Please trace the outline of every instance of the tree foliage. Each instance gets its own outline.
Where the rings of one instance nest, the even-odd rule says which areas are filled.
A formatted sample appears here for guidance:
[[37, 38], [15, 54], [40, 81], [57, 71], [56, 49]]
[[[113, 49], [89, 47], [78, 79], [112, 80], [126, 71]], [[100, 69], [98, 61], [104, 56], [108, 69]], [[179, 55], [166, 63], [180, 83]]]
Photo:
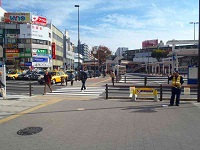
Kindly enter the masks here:
[[162, 50], [156, 49], [158, 50], [153, 50], [152, 54], [151, 52], [151, 57], [156, 58], [158, 62], [161, 61], [162, 58], [166, 58], [169, 52], [164, 50]]
[[110, 49], [105, 46], [100, 45], [97, 50], [96, 54], [93, 53], [93, 56], [97, 59], [98, 59], [100, 64], [104, 63], [105, 61], [106, 63], [106, 58], [111, 55], [111, 53]]

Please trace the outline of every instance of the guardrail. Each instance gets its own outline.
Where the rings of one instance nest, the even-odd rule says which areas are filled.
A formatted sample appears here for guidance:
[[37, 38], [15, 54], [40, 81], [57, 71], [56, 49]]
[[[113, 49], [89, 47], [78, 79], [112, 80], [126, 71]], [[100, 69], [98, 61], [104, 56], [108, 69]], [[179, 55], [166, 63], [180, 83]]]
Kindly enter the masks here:
[[26, 93], [30, 95], [28, 96], [32, 96], [33, 87], [31, 82], [27, 83], [29, 84], [20, 84], [20, 87], [19, 84], [6, 84], [6, 89], [7, 91], [12, 90], [14, 90], [20, 92], [28, 92]]
[[[154, 82], [158, 84], [161, 83], [165, 83], [169, 84], [170, 80], [169, 82], [169, 77], [167, 76], [162, 77], [164, 76], [159, 77], [161, 76], [128, 76], [128, 77], [125, 75], [119, 78], [116, 78], [116, 83], [120, 82], [121, 83], [125, 83], [138, 82], [136, 81], [142, 82], [144, 86], [147, 86], [148, 83], [152, 84], [150, 83]], [[187, 79], [185, 78], [183, 78], [184, 82], [187, 82]]]
[[[127, 98], [131, 98], [129, 97], [130, 93], [130, 89], [131, 87], [140, 88], [155, 88], [157, 90], [159, 97], [158, 97], [161, 102], [163, 99], [163, 95], [164, 97], [170, 100], [171, 94], [171, 85], [162, 85], [164, 84], [156, 85], [151, 85], [147, 86], [139, 85], [110, 85], [106, 84], [105, 87], [105, 99], [110, 99]], [[197, 91], [198, 87], [197, 85], [193, 85], [187, 86], [189, 85], [183, 85], [182, 87], [180, 100], [182, 99], [187, 100], [194, 99], [192, 100], [197, 100]], [[190, 94], [184, 94], [186, 93], [185, 89], [189, 89], [188, 93]], [[147, 99], [149, 99], [148, 97]]]

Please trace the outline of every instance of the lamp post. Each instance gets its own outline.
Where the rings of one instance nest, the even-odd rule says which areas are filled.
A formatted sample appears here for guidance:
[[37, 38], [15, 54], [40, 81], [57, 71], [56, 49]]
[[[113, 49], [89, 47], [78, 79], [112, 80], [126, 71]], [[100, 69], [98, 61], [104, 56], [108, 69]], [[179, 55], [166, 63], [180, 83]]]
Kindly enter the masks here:
[[80, 57], [79, 59], [80, 46], [80, 42], [79, 29], [79, 5], [76, 5], [74, 6], [78, 8], [78, 71], [80, 71], [80, 59], [79, 61]]
[[[94, 77], [96, 77], [96, 71], [95, 60], [95, 56], [94, 58]], [[97, 52], [97, 50], [93, 50], [93, 51], [94, 56]]]
[[189, 23], [194, 25], [194, 41], [195, 39], [195, 24], [199, 24], [199, 22], [191, 22]]
[[23, 53], [23, 58], [24, 66], [25, 68], [25, 34], [21, 34], [24, 36], [23, 43], [23, 52], [22, 55]]
[[[200, 59], [198, 59], [198, 92], [197, 98], [197, 102], [200, 102]], [[198, 58], [200, 57], [200, 47], [199, 45], [198, 48]], [[200, 43], [200, 34], [198, 35], [199, 37], [198, 42], [198, 46]], [[199, 15], [200, 13], [200, 0], [199, 1]], [[200, 21], [200, 14], [199, 16], [199, 23]], [[199, 32], [200, 30], [200, 23], [199, 25]]]

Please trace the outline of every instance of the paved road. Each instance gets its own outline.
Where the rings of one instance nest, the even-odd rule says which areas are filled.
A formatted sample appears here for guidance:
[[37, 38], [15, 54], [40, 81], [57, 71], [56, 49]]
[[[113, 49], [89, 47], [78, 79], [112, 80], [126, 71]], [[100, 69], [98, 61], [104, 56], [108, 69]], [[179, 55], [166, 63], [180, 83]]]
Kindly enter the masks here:
[[[57, 102], [27, 113], [19, 117], [0, 124], [0, 139], [1, 149], [6, 150], [14, 150], [18, 149], [23, 150], [58, 150], [117, 150], [133, 150], [137, 149], [142, 150], [167, 150], [171, 149], [176, 150], [199, 150], [200, 123], [200, 119], [198, 116], [200, 109], [191, 103], [189, 102], [182, 102], [179, 107], [163, 107], [163, 105], [167, 105], [167, 102], [150, 102], [146, 101], [132, 102], [125, 100], [107, 100], [98, 98], [94, 99], [80, 98], [82, 99], [63, 98], [59, 101], [57, 96]], [[23, 136], [17, 134], [18, 131], [28, 127], [40, 127], [44, 130], [36, 134]]]
[[[200, 112], [200, 103], [188, 102], [181, 101], [180, 107], [166, 107], [169, 101], [155, 102], [146, 100], [133, 102], [127, 99], [118, 99], [106, 100], [99, 97], [66, 95], [48, 94], [44, 96], [39, 95], [24, 99], [2, 100], [0, 102], [0, 132], [0, 142], [2, 150], [14, 150], [18, 149], [23, 150], [58, 150], [109, 150], [166, 150], [170, 149], [177, 150], [186, 150], [190, 149], [195, 150], [199, 150], [200, 122], [198, 115]], [[24, 136], [17, 134], [19, 130], [26, 128], [31, 129], [30, 127], [39, 127], [43, 130], [37, 134]], [[106, 82], [99, 78], [92, 81], [90, 86], [93, 87], [104, 85]]]

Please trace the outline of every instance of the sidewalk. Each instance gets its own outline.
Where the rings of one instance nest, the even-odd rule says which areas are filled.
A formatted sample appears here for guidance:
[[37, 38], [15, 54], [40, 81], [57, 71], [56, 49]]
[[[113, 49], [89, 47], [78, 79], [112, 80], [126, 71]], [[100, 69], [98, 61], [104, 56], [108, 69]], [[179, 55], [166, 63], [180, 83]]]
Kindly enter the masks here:
[[[128, 100], [115, 99], [111, 100], [107, 100], [99, 98], [98, 100], [86, 101], [81, 100], [79, 101], [69, 101], [69, 103], [65, 103], [65, 101], [58, 103], [59, 107], [65, 105], [63, 110], [48, 108], [44, 111], [46, 112], [59, 111], [53, 115], [46, 113], [44, 114], [49, 119], [48, 115], [50, 115], [55, 121], [57, 117], [65, 118], [60, 122], [53, 122], [42, 126], [52, 132], [45, 132], [45, 130], [39, 134], [25, 138], [20, 138], [12, 135], [12, 131], [8, 130], [10, 126], [1, 126], [2, 136], [5, 140], [9, 140], [12, 144], [5, 144], [3, 141], [1, 146], [9, 148], [14, 145], [16, 149], [20, 149], [23, 145], [23, 149], [35, 149], [41, 150], [48, 149], [53, 150], [57, 149], [64, 150], [68, 149], [71, 150], [129, 150], [191, 150], [197, 150], [199, 149], [200, 121], [198, 114], [200, 113], [199, 103], [187, 102], [181, 102], [180, 106], [167, 107], [168, 102], [164, 101], [160, 102], [146, 101], [142, 101], [132, 102]], [[58, 97], [52, 97], [46, 96], [39, 96], [28, 100], [41, 101], [45, 102], [48, 98], [49, 102]], [[18, 144], [16, 138], [25, 143], [29, 143], [30, 144]], [[28, 119], [34, 119], [35, 116], [30, 115]], [[55, 124], [59, 129], [59, 130], [55, 128]], [[33, 144], [36, 139], [37, 144]], [[14, 122], [19, 124], [19, 121]], [[75, 116], [73, 119], [70, 117]], [[35, 112], [41, 112], [40, 110]], [[9, 134], [10, 136], [4, 136]], [[66, 100], [67, 98], [62, 99]]]

